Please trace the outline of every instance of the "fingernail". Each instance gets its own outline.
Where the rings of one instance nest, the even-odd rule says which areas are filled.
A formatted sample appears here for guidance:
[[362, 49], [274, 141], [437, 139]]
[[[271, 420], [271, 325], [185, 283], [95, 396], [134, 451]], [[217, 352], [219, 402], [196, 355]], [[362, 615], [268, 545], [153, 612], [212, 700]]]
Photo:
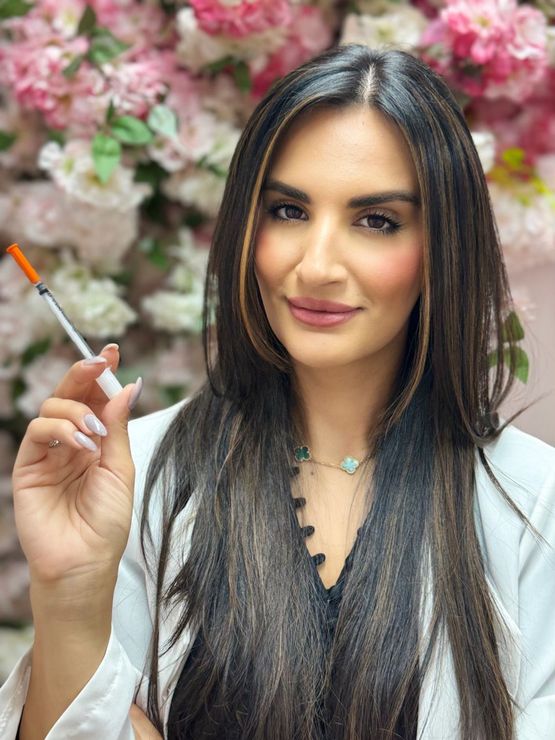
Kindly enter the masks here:
[[133, 389], [130, 395], [128, 402], [128, 408], [133, 409], [137, 402], [142, 390], [143, 384], [142, 378], [139, 376], [136, 381]]
[[86, 366], [91, 365], [95, 365], [107, 362], [106, 358], [98, 356], [96, 356], [92, 358], [84, 359], [81, 363]]
[[74, 437], [79, 444], [91, 451], [97, 451], [98, 449], [97, 445], [88, 437], [83, 433], [79, 431], [74, 432]]
[[100, 420], [93, 414], [89, 413], [84, 416], [84, 422], [88, 429], [97, 434], [101, 436], [106, 436], [107, 432], [106, 428]]
[[108, 344], [102, 348], [101, 352], [111, 349], [119, 349], [119, 345], [116, 343], [110, 343]]

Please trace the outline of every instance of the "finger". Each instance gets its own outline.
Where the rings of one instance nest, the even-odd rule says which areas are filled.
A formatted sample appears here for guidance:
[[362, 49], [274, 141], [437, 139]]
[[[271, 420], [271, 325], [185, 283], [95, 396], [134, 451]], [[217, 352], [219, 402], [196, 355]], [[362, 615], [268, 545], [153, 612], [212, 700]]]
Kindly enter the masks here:
[[105, 405], [102, 411], [99, 415], [107, 430], [107, 436], [101, 438], [101, 457], [99, 462], [100, 466], [108, 469], [118, 477], [132, 490], [134, 482], [134, 466], [131, 454], [127, 429], [131, 409], [141, 393], [143, 384], [139, 377], [134, 384], [129, 384]]
[[115, 371], [119, 363], [119, 352], [116, 345], [110, 345], [108, 349], [104, 348], [99, 355], [91, 360], [80, 360], [74, 363], [58, 384], [52, 394], [54, 397], [84, 400], [91, 403], [104, 405], [108, 400], [105, 394], [96, 382], [96, 378], [108, 367]]
[[88, 436], [95, 434], [101, 436], [106, 436], [107, 431], [104, 425], [101, 421], [93, 412], [89, 405], [73, 400], [50, 397], [44, 401], [40, 408], [39, 417], [52, 418], [69, 419], [79, 429]]
[[46, 454], [56, 454], [60, 452], [59, 448], [49, 448], [48, 444], [52, 439], [57, 439], [68, 448], [78, 451], [86, 451], [89, 455], [99, 451], [94, 441], [81, 432], [72, 421], [65, 419], [60, 419], [37, 417], [30, 421], [25, 435], [21, 443], [16, 460], [16, 467], [30, 465], [44, 458]]

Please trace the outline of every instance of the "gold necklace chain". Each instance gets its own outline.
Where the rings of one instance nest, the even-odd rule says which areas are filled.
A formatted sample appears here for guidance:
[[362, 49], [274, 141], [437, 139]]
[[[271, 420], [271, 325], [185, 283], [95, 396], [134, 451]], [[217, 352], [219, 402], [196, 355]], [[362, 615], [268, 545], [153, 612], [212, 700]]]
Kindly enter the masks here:
[[371, 453], [367, 454], [361, 461], [352, 456], [345, 456], [340, 463], [333, 463], [316, 460], [312, 455], [310, 449], [307, 445], [300, 445], [294, 450], [295, 461], [300, 463], [307, 462], [312, 462], [316, 464], [341, 470], [350, 475], [354, 475], [359, 467], [371, 458]]

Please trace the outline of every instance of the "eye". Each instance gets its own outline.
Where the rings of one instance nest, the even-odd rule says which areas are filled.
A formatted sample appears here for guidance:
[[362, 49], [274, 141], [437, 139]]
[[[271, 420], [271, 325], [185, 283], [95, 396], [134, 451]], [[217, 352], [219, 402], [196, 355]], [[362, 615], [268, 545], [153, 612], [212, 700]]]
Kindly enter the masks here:
[[367, 222], [366, 226], [372, 231], [384, 235], [392, 235], [401, 228], [401, 223], [383, 213], [373, 212], [362, 217], [359, 221], [369, 220], [370, 224]]
[[300, 207], [290, 203], [276, 203], [268, 208], [267, 211], [274, 220], [281, 221], [291, 221], [298, 220], [304, 212]]

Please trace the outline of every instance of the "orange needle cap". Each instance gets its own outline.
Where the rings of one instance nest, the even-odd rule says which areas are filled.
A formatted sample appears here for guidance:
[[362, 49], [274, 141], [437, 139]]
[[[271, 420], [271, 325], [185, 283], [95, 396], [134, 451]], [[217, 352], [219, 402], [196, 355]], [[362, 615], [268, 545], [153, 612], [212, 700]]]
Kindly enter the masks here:
[[13, 244], [6, 249], [6, 250], [14, 259], [30, 281], [30, 282], [34, 284], [42, 281], [38, 273], [23, 254], [17, 243]]

